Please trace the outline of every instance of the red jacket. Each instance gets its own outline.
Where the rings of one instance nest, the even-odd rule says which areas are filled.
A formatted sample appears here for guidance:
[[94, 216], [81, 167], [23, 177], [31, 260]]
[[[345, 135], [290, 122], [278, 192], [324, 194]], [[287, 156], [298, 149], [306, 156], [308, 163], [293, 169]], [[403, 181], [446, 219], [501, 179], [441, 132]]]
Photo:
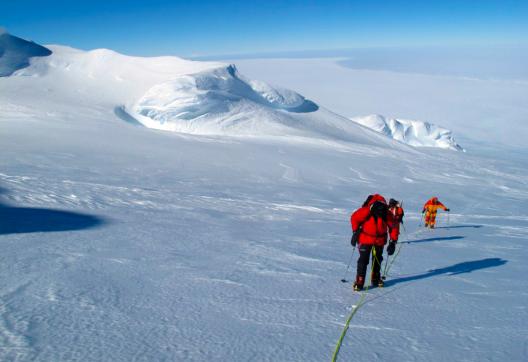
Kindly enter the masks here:
[[389, 212], [393, 215], [395, 224], [394, 228], [397, 228], [398, 232], [398, 236], [399, 235], [400, 225], [403, 221], [402, 220], [404, 215], [404, 211], [402, 207], [396, 206], [392, 208], [389, 208]]
[[389, 234], [391, 240], [397, 241], [399, 233], [398, 226], [396, 219], [391, 212], [387, 212], [387, 218], [386, 222], [380, 218], [377, 219], [370, 215], [370, 206], [376, 201], [380, 201], [386, 204], [386, 200], [380, 195], [376, 194], [372, 198], [367, 205], [356, 210], [351, 216], [351, 223], [353, 232], [357, 232], [360, 227], [362, 228], [359, 238], [359, 244], [382, 246], [386, 244]]

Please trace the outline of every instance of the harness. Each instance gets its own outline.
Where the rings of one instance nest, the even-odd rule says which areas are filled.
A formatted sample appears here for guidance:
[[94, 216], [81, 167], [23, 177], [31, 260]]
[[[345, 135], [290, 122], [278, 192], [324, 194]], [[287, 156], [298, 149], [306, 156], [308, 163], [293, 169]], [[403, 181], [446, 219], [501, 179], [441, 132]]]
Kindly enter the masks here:
[[387, 233], [379, 234], [375, 233], [377, 234], [371, 234], [366, 232], [361, 229], [361, 231], [360, 232], [365, 234], [366, 235], [377, 238], [383, 237], [386, 238], [388, 234]]

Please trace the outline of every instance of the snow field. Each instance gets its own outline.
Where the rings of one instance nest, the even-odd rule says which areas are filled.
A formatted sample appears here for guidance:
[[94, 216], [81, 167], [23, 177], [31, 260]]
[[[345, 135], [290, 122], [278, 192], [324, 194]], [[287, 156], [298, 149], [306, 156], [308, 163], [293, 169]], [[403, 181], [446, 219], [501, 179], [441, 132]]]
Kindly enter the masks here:
[[[372, 192], [403, 200], [406, 214], [402, 251], [391, 270], [386, 288], [369, 291], [367, 302], [353, 319], [338, 360], [491, 360], [524, 361], [527, 357], [527, 312], [526, 249], [528, 219], [524, 206], [528, 198], [526, 154], [510, 154], [492, 158], [470, 151], [466, 153], [435, 149], [415, 149], [383, 137], [321, 107], [316, 112], [296, 113], [266, 105], [262, 114], [277, 114], [279, 125], [288, 114], [297, 124], [285, 134], [184, 134], [134, 126], [115, 114], [116, 109], [128, 109], [156, 85], [193, 74], [209, 75], [226, 67], [217, 63], [188, 62], [177, 58], [132, 59], [109, 51], [80, 52], [53, 45], [50, 57], [32, 59], [32, 65], [0, 80], [0, 215], [11, 222], [0, 227], [0, 276], [0, 360], [62, 360], [103, 361], [160, 360], [329, 361], [347, 316], [360, 297], [341, 281], [351, 253], [349, 215]], [[423, 201], [437, 195], [452, 211], [448, 224], [444, 214], [440, 214], [436, 231], [418, 228]], [[297, 102], [302, 98], [253, 84], [260, 93]], [[355, 260], [346, 279], [353, 279]]]

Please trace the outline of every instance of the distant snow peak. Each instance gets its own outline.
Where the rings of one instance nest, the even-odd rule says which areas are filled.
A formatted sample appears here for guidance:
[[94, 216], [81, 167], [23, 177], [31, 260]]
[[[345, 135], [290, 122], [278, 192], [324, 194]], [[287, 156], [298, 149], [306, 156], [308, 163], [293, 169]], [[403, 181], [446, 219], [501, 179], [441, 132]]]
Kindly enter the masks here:
[[0, 77], [9, 76], [18, 70], [29, 66], [31, 57], [38, 57], [47, 56], [52, 53], [49, 49], [30, 41], [25, 40], [9, 34], [2, 28], [0, 28]]
[[153, 85], [141, 96], [133, 100], [124, 107], [116, 109], [116, 115], [130, 123], [139, 123], [149, 128], [191, 134], [217, 136], [254, 137], [278, 137], [290, 140], [302, 138], [311, 142], [324, 142], [331, 141], [359, 143], [384, 147], [399, 147], [397, 143], [323, 108], [294, 91], [270, 85], [266, 83], [247, 79], [238, 72], [235, 65], [220, 64], [208, 69], [177, 75], [169, 80]]
[[350, 118], [355, 122], [374, 130], [386, 136], [414, 147], [431, 147], [448, 149], [460, 151], [465, 151], [462, 147], [458, 145], [452, 136], [452, 132], [449, 130], [430, 123], [421, 121], [390, 118], [387, 118], [381, 115], [370, 115], [363, 117], [356, 117]]
[[[293, 91], [277, 87], [273, 87], [263, 82], [249, 80], [238, 73], [235, 65], [228, 65], [196, 73], [179, 76], [171, 80], [156, 85], [149, 89], [129, 110], [131, 114], [148, 127], [194, 133], [228, 133], [234, 129], [245, 134], [258, 133], [266, 128], [265, 123], [283, 126], [289, 122], [287, 113], [309, 113], [318, 110], [318, 106], [301, 95]], [[256, 125], [256, 119], [261, 120], [262, 124]]]

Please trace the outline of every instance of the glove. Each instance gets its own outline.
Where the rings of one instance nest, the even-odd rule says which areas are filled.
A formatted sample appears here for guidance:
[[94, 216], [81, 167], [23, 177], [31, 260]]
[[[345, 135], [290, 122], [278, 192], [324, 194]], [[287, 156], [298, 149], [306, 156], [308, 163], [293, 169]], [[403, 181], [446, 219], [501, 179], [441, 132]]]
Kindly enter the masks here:
[[388, 247], [387, 246], [387, 251], [388, 255], [393, 255], [395, 251], [395, 247], [397, 242], [395, 241], [390, 241]]
[[451, 210], [448, 208], [447, 207], [445, 211], [449, 212]]
[[356, 231], [355, 233], [354, 231], [351, 239], [351, 244], [354, 248], [356, 246], [359, 239], [359, 235], [360, 233]]

